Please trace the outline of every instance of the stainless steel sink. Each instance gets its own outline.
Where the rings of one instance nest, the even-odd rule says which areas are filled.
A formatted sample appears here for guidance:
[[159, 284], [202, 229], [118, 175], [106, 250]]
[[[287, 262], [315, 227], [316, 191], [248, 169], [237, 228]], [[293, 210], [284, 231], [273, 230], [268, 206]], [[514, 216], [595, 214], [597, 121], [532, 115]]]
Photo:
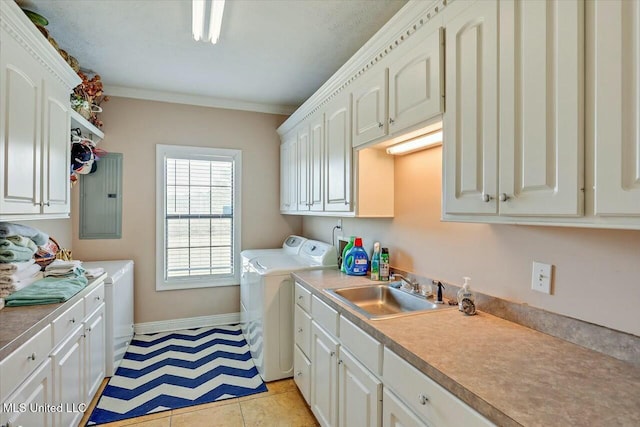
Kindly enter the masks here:
[[386, 284], [379, 284], [354, 287], [349, 287], [324, 290], [372, 320], [381, 319], [385, 319], [407, 315], [423, 313], [452, 308], [447, 304], [436, 304], [419, 295], [409, 293], [405, 291], [391, 287]]

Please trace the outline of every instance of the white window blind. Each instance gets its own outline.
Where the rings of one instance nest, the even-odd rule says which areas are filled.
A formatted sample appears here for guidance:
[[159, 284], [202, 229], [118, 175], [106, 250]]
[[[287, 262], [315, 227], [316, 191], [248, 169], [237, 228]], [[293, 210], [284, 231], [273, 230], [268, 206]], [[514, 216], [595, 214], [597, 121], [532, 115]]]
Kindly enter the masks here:
[[170, 289], [235, 284], [239, 276], [238, 249], [238, 204], [237, 171], [239, 167], [239, 152], [235, 150], [223, 150], [189, 147], [173, 147], [177, 149], [158, 148], [162, 151], [162, 241], [162, 277], [159, 289]]

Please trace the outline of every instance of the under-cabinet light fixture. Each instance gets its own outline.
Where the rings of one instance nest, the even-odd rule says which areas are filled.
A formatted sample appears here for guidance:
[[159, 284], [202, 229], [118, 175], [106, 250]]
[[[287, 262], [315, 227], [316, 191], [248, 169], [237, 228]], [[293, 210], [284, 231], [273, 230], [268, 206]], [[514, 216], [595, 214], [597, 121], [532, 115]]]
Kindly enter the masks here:
[[[192, 28], [193, 38], [197, 41], [211, 42], [213, 45], [218, 42], [221, 30], [222, 20], [225, 4], [225, 0], [192, 0]], [[205, 19], [207, 9], [209, 12], [209, 21]]]
[[401, 155], [406, 154], [440, 145], [442, 145], [443, 135], [441, 130], [429, 134], [396, 144], [387, 148], [386, 153], [393, 155]]

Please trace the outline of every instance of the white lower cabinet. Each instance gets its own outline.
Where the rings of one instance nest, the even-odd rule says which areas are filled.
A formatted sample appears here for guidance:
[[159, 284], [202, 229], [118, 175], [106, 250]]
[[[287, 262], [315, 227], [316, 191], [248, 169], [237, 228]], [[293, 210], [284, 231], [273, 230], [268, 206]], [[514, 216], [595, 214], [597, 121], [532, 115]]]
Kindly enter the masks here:
[[[493, 424], [462, 401], [412, 366], [402, 358], [389, 349], [385, 347], [383, 363], [383, 378], [384, 384], [396, 393], [418, 417], [429, 425], [439, 426], [493, 426]], [[384, 424], [388, 425], [405, 425], [403, 424]]]
[[338, 396], [340, 397], [338, 407], [338, 421], [340, 426], [346, 427], [350, 426], [377, 427], [381, 426], [382, 408], [382, 382], [372, 374], [361, 364], [343, 346], [339, 348], [338, 373]]
[[429, 427], [419, 419], [402, 401], [391, 392], [385, 388], [383, 392], [383, 419], [382, 426], [385, 427]]
[[93, 313], [84, 323], [84, 356], [84, 371], [85, 379], [84, 383], [85, 389], [85, 401], [90, 401], [97, 391], [105, 377], [106, 356], [105, 325], [105, 306], [103, 303], [100, 308]]
[[[84, 386], [83, 382], [84, 376], [83, 372], [84, 366], [83, 362], [84, 344], [84, 331], [81, 323], [63, 343], [58, 346], [51, 354], [51, 358], [53, 363], [53, 380], [54, 386], [53, 397], [54, 405], [61, 405], [64, 407], [84, 402]], [[69, 410], [58, 412], [54, 414], [54, 426], [59, 427], [77, 425], [82, 416], [82, 412]]]
[[312, 327], [311, 401], [311, 409], [321, 426], [326, 427], [338, 425], [337, 419], [338, 413], [337, 409], [338, 403], [337, 370], [337, 356], [339, 345], [338, 341], [326, 332], [313, 320]]
[[1, 403], [2, 407], [2, 411], [0, 411], [0, 425], [5, 426], [26, 426], [51, 427], [53, 424], [53, 413], [43, 409], [43, 405], [47, 405], [53, 403], [52, 394], [52, 378], [51, 361], [48, 357], [33, 374], [25, 381], [20, 386], [15, 392]]

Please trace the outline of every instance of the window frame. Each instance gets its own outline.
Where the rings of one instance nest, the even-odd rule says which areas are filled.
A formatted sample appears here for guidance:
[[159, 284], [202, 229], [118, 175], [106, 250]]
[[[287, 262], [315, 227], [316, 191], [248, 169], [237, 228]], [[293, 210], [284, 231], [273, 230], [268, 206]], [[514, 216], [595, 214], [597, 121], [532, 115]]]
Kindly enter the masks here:
[[[240, 284], [241, 266], [240, 252], [241, 244], [241, 172], [242, 154], [241, 150], [205, 147], [156, 144], [156, 291], [179, 290], [228, 286], [234, 286]], [[195, 276], [176, 278], [166, 278], [166, 260], [166, 214], [167, 183], [166, 158], [176, 158], [194, 160], [214, 160], [218, 159], [231, 160], [233, 173], [232, 185], [233, 203], [232, 208], [233, 216], [232, 221], [233, 225], [232, 240], [233, 276], [215, 279], [210, 276], [199, 277]]]

